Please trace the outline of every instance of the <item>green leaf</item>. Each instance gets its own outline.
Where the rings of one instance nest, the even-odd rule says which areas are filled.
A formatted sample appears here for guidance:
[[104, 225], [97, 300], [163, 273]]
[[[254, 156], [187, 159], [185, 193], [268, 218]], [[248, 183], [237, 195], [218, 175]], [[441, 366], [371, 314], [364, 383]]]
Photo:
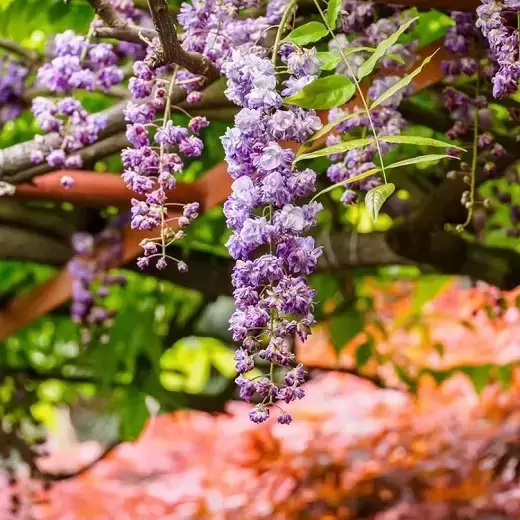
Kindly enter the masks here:
[[143, 429], [149, 417], [149, 411], [146, 402], [146, 396], [142, 393], [132, 390], [128, 392], [127, 397], [124, 402], [121, 411], [121, 417], [120, 430], [121, 440], [128, 441], [133, 441], [137, 438]]
[[497, 378], [500, 382], [503, 388], [506, 390], [510, 389], [512, 383], [513, 377], [513, 367], [510, 365], [505, 365], [501, 366], [496, 367]]
[[312, 42], [316, 42], [328, 34], [327, 28], [320, 22], [312, 21], [291, 31], [285, 39], [299, 46], [302, 46]]
[[328, 109], [343, 105], [354, 95], [355, 87], [353, 83], [347, 77], [337, 74], [317, 79], [308, 85], [304, 87], [301, 91], [286, 99], [286, 103], [291, 104], [310, 109]]
[[[341, 61], [343, 59], [341, 55], [338, 51], [329, 51], [325, 52], [318, 52], [317, 54], [318, 58], [324, 63], [321, 67], [322, 70], [333, 70]], [[343, 50], [342, 52], [345, 57], [351, 54], [361, 52], [375, 52], [375, 48], [362, 46], [363, 47], [353, 47]]]
[[451, 147], [462, 151], [466, 151], [465, 149], [451, 143], [442, 141], [436, 139], [424, 137], [404, 135], [394, 135], [392, 136], [385, 136], [379, 137], [380, 141], [397, 144], [408, 144], [420, 146], [445, 147]]
[[361, 65], [358, 71], [358, 80], [361, 80], [372, 72], [380, 58], [384, 56], [389, 47], [395, 44], [400, 36], [419, 18], [417, 17], [411, 19], [404, 24], [394, 33], [380, 43], [373, 54]]
[[441, 357], [443, 357], [445, 352], [445, 351], [444, 347], [442, 343], [435, 343], [433, 346], [433, 347], [439, 355]]
[[[450, 158], [459, 159], [456, 157], [444, 154], [429, 154], [396, 162], [385, 166], [386, 170], [397, 168], [403, 166], [405, 166], [438, 160], [446, 158]], [[322, 190], [313, 197], [312, 201], [316, 200], [320, 196], [333, 190], [338, 187], [357, 182], [382, 171], [381, 168], [373, 168], [355, 176], [330, 186]]]
[[389, 165], [385, 165], [385, 169], [393, 169], [395, 168], [428, 162], [436, 161], [447, 158], [452, 159], [459, 159], [458, 157], [445, 154], [426, 154], [423, 155], [407, 159], [396, 162]]
[[355, 354], [356, 368], [362, 368], [366, 364], [372, 355], [373, 351], [374, 343], [371, 337], [367, 342], [358, 347]]
[[404, 59], [399, 55], [397, 54], [390, 53], [386, 56], [390, 59], [396, 62], [401, 65], [405, 65], [406, 63]]
[[452, 277], [446, 276], [430, 276], [428, 277], [420, 278], [417, 282], [412, 303], [412, 312], [415, 314], [422, 313], [424, 304], [434, 298], [452, 279]]
[[409, 74], [404, 77], [399, 81], [391, 87], [372, 103], [370, 110], [381, 104], [389, 98], [395, 93], [401, 89], [409, 85], [414, 78], [421, 73], [425, 65], [429, 63], [434, 55], [438, 52], [438, 48], [433, 54], [423, 60], [422, 64]]
[[351, 339], [364, 330], [364, 321], [362, 315], [356, 307], [351, 307], [346, 311], [333, 317], [330, 322], [330, 333], [333, 344], [337, 351], [341, 351]]
[[331, 70], [335, 69], [337, 65], [341, 62], [342, 58], [340, 54], [336, 51], [329, 51], [325, 52], [317, 52], [317, 57], [322, 63], [321, 70]]
[[326, 17], [327, 23], [332, 30], [336, 28], [337, 19], [341, 9], [342, 5], [342, 0], [329, 0], [328, 4]]
[[407, 385], [413, 393], [417, 389], [417, 385], [415, 381], [410, 377], [400, 365], [394, 364], [394, 368], [396, 372], [396, 374], [400, 381], [401, 381]]
[[339, 182], [325, 188], [315, 195], [311, 200], [312, 203], [319, 197], [326, 193], [330, 192], [338, 187], [356, 182], [372, 175], [381, 171], [381, 168], [374, 168], [350, 178]]
[[303, 154], [295, 159], [295, 163], [302, 160], [313, 159], [319, 157], [327, 156], [340, 153], [346, 152], [353, 149], [360, 148], [372, 143], [374, 141], [373, 138], [362, 138], [348, 141], [345, 141], [329, 147], [322, 148], [313, 152]]
[[489, 380], [490, 370], [490, 365], [483, 365], [479, 366], [465, 367], [461, 370], [470, 377], [476, 392], [480, 394], [487, 384]]
[[308, 143], [318, 139], [330, 132], [333, 128], [342, 123], [356, 116], [359, 116], [365, 113], [365, 109], [362, 109], [345, 115], [340, 117], [333, 121], [325, 125], [312, 136], [307, 142]]
[[395, 185], [392, 183], [388, 183], [376, 187], [370, 190], [366, 195], [365, 200], [365, 204], [371, 215], [374, 221], [377, 219], [380, 210], [384, 203], [388, 198], [395, 190]]
[[229, 349], [223, 344], [218, 348], [213, 349], [211, 355], [211, 361], [214, 367], [225, 377], [229, 379], [236, 375], [236, 371], [234, 365], [234, 356], [230, 349]]

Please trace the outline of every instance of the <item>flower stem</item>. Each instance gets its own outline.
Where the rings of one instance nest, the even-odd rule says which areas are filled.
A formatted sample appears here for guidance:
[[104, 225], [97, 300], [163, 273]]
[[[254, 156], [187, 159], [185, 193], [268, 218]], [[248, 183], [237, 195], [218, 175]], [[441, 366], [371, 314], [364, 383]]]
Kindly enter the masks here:
[[370, 112], [368, 105], [359, 83], [348, 61], [344, 52], [328, 22], [322, 9], [319, 4], [318, 0], [313, 0], [330, 34], [336, 43], [340, 54], [347, 68], [362, 101], [374, 138], [378, 154], [381, 164], [381, 171], [386, 185], [387, 182], [386, 173], [381, 149], [380, 144]]
[[273, 65], [275, 65], [277, 57], [278, 50], [283, 32], [293, 8], [297, 5], [297, 0], [291, 0], [291, 1], [284, 11], [280, 24], [278, 28], [273, 47], [272, 60]]
[[[176, 78], [179, 67], [176, 66], [172, 75], [169, 86], [166, 101], [164, 113], [163, 120], [162, 128], [165, 128], [171, 116], [171, 110], [172, 104], [171, 99], [176, 81], [175, 82]], [[161, 205], [161, 234], [162, 258], [164, 259], [166, 256], [166, 247], [165, 230], [164, 232], [165, 224], [165, 210], [164, 205]], [[163, 142], [160, 145], [160, 153], [159, 164], [160, 172], [162, 173], [163, 162], [163, 158], [165, 150]]]

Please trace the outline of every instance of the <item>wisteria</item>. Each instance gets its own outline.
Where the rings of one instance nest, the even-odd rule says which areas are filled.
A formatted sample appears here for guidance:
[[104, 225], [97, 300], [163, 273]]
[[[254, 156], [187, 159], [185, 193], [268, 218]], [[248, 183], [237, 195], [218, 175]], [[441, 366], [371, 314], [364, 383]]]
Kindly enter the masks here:
[[[173, 124], [171, 117], [171, 95], [176, 84], [177, 70], [172, 74], [170, 70], [154, 71], [143, 61], [135, 61], [134, 66], [135, 76], [130, 79], [129, 87], [135, 100], [139, 103], [129, 102], [125, 110], [125, 117], [128, 122], [126, 136], [133, 147], [123, 150], [122, 155], [124, 170], [122, 177], [128, 187], [137, 194], [145, 197], [145, 200], [132, 199], [131, 224], [132, 229], [150, 230], [159, 229], [159, 236], [142, 240], [143, 254], [138, 260], [139, 267], [143, 269], [149, 266], [151, 260], [155, 260], [155, 264], [158, 269], [165, 269], [168, 259], [176, 261], [180, 271], [184, 271], [188, 268], [184, 262], [167, 255], [166, 248], [174, 242], [185, 237], [182, 229], [175, 231], [171, 224], [175, 220], [181, 228], [188, 226], [198, 215], [198, 203], [186, 204], [177, 216], [171, 216], [167, 206], [175, 207], [175, 203], [167, 203], [167, 191], [172, 190], [176, 182], [175, 175], [183, 170], [184, 163], [179, 153], [185, 157], [199, 157], [203, 149], [203, 142], [198, 136], [201, 130], [208, 125], [208, 121], [203, 117], [192, 118], [187, 128]], [[160, 127], [155, 123], [158, 112], [162, 115]], [[157, 42], [153, 42], [148, 53], [152, 53]], [[161, 72], [165, 74], [170, 73], [169, 79], [160, 76]]]
[[[313, 272], [321, 252], [315, 245], [313, 237], [301, 237], [314, 226], [322, 204], [312, 203], [297, 206], [297, 201], [315, 192], [316, 173], [310, 169], [299, 171], [292, 164], [295, 156], [292, 150], [280, 146], [276, 141], [291, 139], [303, 143], [322, 124], [313, 110], [307, 111], [300, 108], [282, 108], [283, 98], [276, 90], [277, 82], [274, 64], [268, 59], [266, 50], [257, 46], [244, 46], [235, 50], [222, 69], [228, 80], [226, 96], [242, 108], [235, 118], [235, 127], [228, 130], [222, 139], [230, 174], [235, 179], [230, 197], [224, 206], [228, 226], [233, 232], [227, 244], [230, 254], [237, 261], [232, 278], [237, 309], [230, 322], [234, 340], [243, 343], [235, 357], [240, 395], [249, 402], [257, 396], [261, 400], [250, 413], [250, 420], [260, 423], [268, 419], [273, 405], [282, 410], [277, 422], [289, 424], [292, 417], [275, 402], [288, 403], [305, 395], [301, 386], [306, 376], [301, 364], [285, 373], [282, 384], [276, 383], [274, 366], [289, 367], [295, 362], [287, 338], [296, 334], [303, 340], [307, 337], [314, 322], [312, 311], [315, 291], [309, 287], [305, 277]], [[281, 49], [282, 58], [289, 68], [291, 76], [285, 83], [282, 95], [291, 95], [300, 79], [311, 77], [319, 71], [319, 62], [312, 52], [286, 47]], [[244, 376], [254, 368], [255, 360], [265, 360], [271, 367], [270, 376], [251, 380]]]
[[[106, 91], [123, 80], [123, 72], [118, 66], [118, 57], [110, 43], [91, 43], [91, 36], [95, 22], [91, 26], [91, 33], [86, 37], [76, 34], [70, 30], [56, 36], [54, 40], [53, 59], [39, 68], [35, 84], [46, 87], [55, 94], [69, 95], [55, 103], [44, 97], [38, 97], [33, 100], [32, 111], [42, 129], [47, 133], [54, 133], [60, 136], [60, 147], [50, 150], [45, 158], [41, 151], [35, 151], [30, 158], [36, 165], [45, 159], [52, 168], [81, 168], [84, 162], [78, 152], [84, 147], [95, 142], [106, 124], [105, 117], [95, 114], [91, 114], [83, 108], [81, 102], [71, 96], [77, 88], [88, 91], [99, 90]], [[63, 176], [62, 181], [63, 188], [70, 189], [74, 180], [69, 176]]]
[[476, 24], [488, 42], [491, 51], [491, 55], [498, 65], [498, 69], [492, 78], [494, 98], [499, 98], [516, 92], [520, 75], [519, 43], [517, 30], [518, 24], [517, 18], [520, 6], [517, 0], [498, 1], [494, 0], [482, 0], [482, 4], [477, 9], [478, 18]]
[[24, 106], [22, 95], [25, 89], [25, 83], [29, 72], [28, 68], [18, 61], [3, 54], [0, 58], [0, 128], [7, 122], [16, 119], [20, 114]]
[[115, 311], [106, 307], [104, 302], [109, 295], [111, 286], [122, 286], [126, 284], [126, 279], [123, 275], [110, 273], [111, 269], [119, 263], [122, 253], [122, 227], [126, 222], [125, 216], [114, 219], [102, 232], [96, 235], [86, 232], [79, 232], [73, 235], [72, 244], [75, 256], [68, 264], [68, 271], [73, 278], [72, 292], [71, 316], [73, 321], [81, 326], [81, 340], [85, 345], [93, 339], [93, 334], [102, 331], [99, 337], [100, 343], [109, 343], [109, 336], [108, 332], [113, 323]]

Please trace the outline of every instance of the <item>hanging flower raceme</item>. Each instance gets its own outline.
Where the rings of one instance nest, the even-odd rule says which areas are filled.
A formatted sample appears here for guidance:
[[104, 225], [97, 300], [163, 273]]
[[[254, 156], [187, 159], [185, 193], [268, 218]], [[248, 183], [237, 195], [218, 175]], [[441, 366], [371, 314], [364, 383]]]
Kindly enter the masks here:
[[[166, 254], [166, 248], [174, 242], [185, 237], [182, 229], [175, 231], [171, 225], [172, 221], [177, 221], [178, 227], [183, 228], [190, 224], [198, 215], [198, 203], [184, 204], [167, 203], [167, 192], [175, 187], [176, 180], [175, 175], [181, 172], [185, 166], [181, 156], [190, 158], [200, 156], [203, 149], [203, 142], [198, 136], [201, 130], [209, 124], [205, 117], [192, 118], [187, 128], [173, 124], [171, 117], [171, 98], [176, 82], [177, 74], [168, 66], [154, 71], [143, 61], [138, 61], [133, 64], [135, 76], [130, 79], [129, 87], [135, 101], [129, 102], [125, 110], [125, 117], [128, 122], [126, 135], [133, 148], [124, 148], [122, 155], [124, 170], [122, 177], [128, 187], [142, 198], [132, 200], [132, 214], [131, 225], [132, 229], [151, 230], [159, 228], [159, 236], [141, 241], [144, 255], [138, 259], [138, 266], [143, 269], [149, 266], [151, 260], [155, 260], [156, 268], [165, 269], [168, 259], [176, 261], [180, 272], [188, 269], [185, 263]], [[168, 207], [180, 206], [180, 210], [175, 216], [171, 216]], [[156, 41], [149, 47], [149, 53], [155, 52]], [[160, 113], [160, 126], [155, 122]]]
[[75, 256], [67, 265], [68, 270], [73, 278], [71, 314], [73, 321], [82, 326], [81, 341], [88, 344], [92, 338], [93, 326], [102, 327], [103, 332], [99, 338], [102, 343], [109, 343], [108, 329], [112, 326], [115, 311], [106, 307], [103, 302], [109, 294], [111, 287], [126, 285], [126, 278], [122, 275], [115, 275], [110, 273], [111, 269], [119, 263], [122, 253], [122, 228], [126, 221], [126, 217], [122, 216], [113, 220], [103, 231], [96, 235], [85, 232], [79, 232], [73, 235], [72, 242]]
[[492, 80], [494, 97], [499, 98], [516, 92], [520, 75], [520, 60], [517, 28], [518, 24], [517, 17], [520, 10], [520, 3], [516, 0], [497, 1], [493, 0], [483, 0], [481, 5], [477, 8], [477, 18], [476, 26], [481, 29], [482, 33], [489, 43], [492, 56], [499, 67]]
[[[132, 199], [132, 228], [148, 230], [160, 228], [159, 237], [142, 241], [144, 255], [137, 261], [141, 268], [147, 268], [154, 258], [158, 269], [166, 267], [168, 259], [176, 261], [180, 271], [188, 269], [185, 263], [168, 256], [165, 251], [168, 246], [185, 235], [183, 230], [174, 231], [169, 223], [175, 220], [182, 229], [190, 224], [198, 214], [198, 203], [191, 203], [179, 209], [176, 216], [170, 216], [167, 209], [176, 205], [167, 201], [167, 191], [175, 187], [175, 175], [181, 172], [184, 166], [183, 158], [199, 157], [203, 149], [203, 142], [199, 137], [201, 130], [209, 124], [205, 117], [193, 117], [186, 128], [175, 124], [170, 120], [172, 107], [170, 101], [175, 85], [188, 91], [186, 101], [191, 104], [202, 101], [201, 89], [206, 79], [183, 69], [176, 69], [174, 74], [168, 66], [154, 71], [147, 65], [150, 59], [134, 63], [135, 77], [131, 78], [129, 86], [135, 102], [129, 102], [125, 112], [126, 120], [130, 123], [127, 127], [127, 137], [134, 148], [124, 150], [122, 156], [125, 169], [123, 178], [128, 187], [146, 200]], [[256, 2], [249, 0], [235, 0], [231, 2], [197, 0], [191, 3], [183, 2], [177, 19], [185, 31], [182, 37], [182, 44], [185, 51], [201, 53], [219, 69], [223, 66], [235, 45], [241, 42], [242, 36], [235, 23], [240, 9], [254, 7]], [[280, 21], [271, 4], [268, 10], [269, 21]], [[154, 41], [148, 49], [148, 57], [153, 54], [158, 41]], [[278, 1], [272, 4], [285, 6], [288, 0]], [[158, 116], [162, 117], [160, 126], [155, 123]], [[244, 23], [253, 23], [252, 19], [244, 19]], [[250, 32], [247, 41], [252, 41]]]
[[[41, 151], [32, 152], [31, 159], [36, 165], [45, 159], [50, 166], [57, 169], [64, 168], [82, 168], [83, 162], [78, 152], [84, 147], [95, 142], [106, 124], [104, 116], [88, 113], [77, 99], [69, 96], [77, 89], [83, 89], [87, 91], [99, 90], [106, 91], [123, 80], [123, 73], [117, 64], [118, 57], [109, 43], [91, 43], [90, 38], [78, 35], [69, 30], [56, 36], [54, 40], [54, 57], [50, 62], [43, 65], [38, 71], [36, 83], [49, 89], [52, 93], [70, 95], [55, 103], [44, 97], [37, 97], [33, 102], [32, 111], [44, 132], [57, 134], [61, 145], [49, 151], [45, 158]], [[73, 179], [65, 175], [62, 179], [62, 185], [66, 188], [72, 187]]]
[[4, 123], [16, 119], [20, 114], [24, 104], [21, 98], [25, 87], [25, 82], [29, 73], [28, 69], [20, 63], [6, 55], [0, 56], [0, 130]]
[[[230, 321], [234, 340], [243, 344], [236, 353], [236, 368], [240, 375], [236, 380], [242, 397], [248, 401], [258, 396], [260, 402], [250, 413], [251, 420], [260, 423], [268, 419], [273, 405], [282, 410], [277, 421], [287, 425], [291, 420], [290, 416], [277, 405], [277, 401], [291, 402], [304, 396], [302, 385], [305, 373], [301, 365], [287, 371], [280, 385], [275, 381], [274, 366], [289, 367], [295, 362], [287, 338], [296, 334], [303, 340], [309, 335], [314, 319], [312, 314], [314, 293], [304, 277], [314, 271], [322, 249], [315, 247], [314, 238], [301, 236], [316, 225], [316, 216], [322, 207], [318, 202], [297, 206], [298, 199], [307, 197], [315, 191], [316, 173], [309, 169], [300, 172], [293, 166], [294, 152], [279, 145], [276, 141], [289, 139], [304, 142], [322, 125], [315, 112], [293, 107], [287, 109], [282, 106], [282, 97], [276, 90], [277, 82], [274, 65], [267, 57], [265, 49], [254, 46], [243, 46], [235, 50], [221, 69], [228, 79], [226, 97], [243, 108], [235, 117], [235, 127], [228, 130], [222, 139], [230, 174], [235, 180], [232, 186], [232, 193], [223, 207], [228, 226], [233, 232], [227, 244], [230, 254], [236, 261], [232, 278], [237, 309]], [[312, 75], [319, 64], [314, 54], [303, 51], [301, 56], [293, 58], [307, 75]], [[244, 376], [253, 369], [257, 358], [267, 361], [271, 366], [270, 376], [251, 380]], [[284, 85], [289, 90], [299, 78], [291, 77]], [[291, 60], [285, 48], [282, 52], [284, 59]]]

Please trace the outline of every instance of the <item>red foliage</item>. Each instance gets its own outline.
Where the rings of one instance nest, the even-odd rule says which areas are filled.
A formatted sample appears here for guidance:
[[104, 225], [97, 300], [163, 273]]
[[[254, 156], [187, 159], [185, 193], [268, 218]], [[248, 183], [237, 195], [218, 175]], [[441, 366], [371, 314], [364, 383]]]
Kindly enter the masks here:
[[[438, 520], [465, 519], [494, 520], [520, 518], [519, 460], [520, 456], [520, 374], [514, 372], [508, 389], [491, 381], [478, 396], [468, 376], [458, 373], [439, 385], [429, 375], [420, 378], [416, 395], [404, 391], [376, 389], [371, 383], [347, 374], [321, 374], [307, 384], [307, 399], [291, 406], [294, 423], [289, 427], [273, 423], [257, 426], [247, 420], [247, 404], [230, 402], [227, 415], [212, 416], [197, 412], [181, 412], [152, 419], [138, 442], [123, 444], [90, 470], [73, 479], [54, 484], [49, 491], [33, 493], [32, 519], [40, 520], [177, 519], [181, 520], [304, 519]], [[511, 306], [498, 317], [491, 318], [481, 309], [484, 303], [481, 289], [465, 291], [449, 286], [424, 313], [421, 327], [428, 327], [428, 343], [421, 339], [423, 349], [443, 339], [445, 355], [413, 356], [415, 331], [397, 317], [406, 314], [408, 288], [401, 286], [392, 303], [377, 300], [375, 306], [384, 305], [386, 323], [400, 323], [377, 348], [400, 356], [411, 371], [427, 364], [443, 368], [462, 363], [512, 362], [520, 357], [518, 308]], [[93, 458], [92, 446], [83, 446], [83, 451], [55, 453], [45, 464], [60, 471], [71, 465], [83, 466], [88, 450]], [[459, 323], [468, 315], [475, 325], [472, 329]], [[507, 295], [511, 304], [517, 295]]]

